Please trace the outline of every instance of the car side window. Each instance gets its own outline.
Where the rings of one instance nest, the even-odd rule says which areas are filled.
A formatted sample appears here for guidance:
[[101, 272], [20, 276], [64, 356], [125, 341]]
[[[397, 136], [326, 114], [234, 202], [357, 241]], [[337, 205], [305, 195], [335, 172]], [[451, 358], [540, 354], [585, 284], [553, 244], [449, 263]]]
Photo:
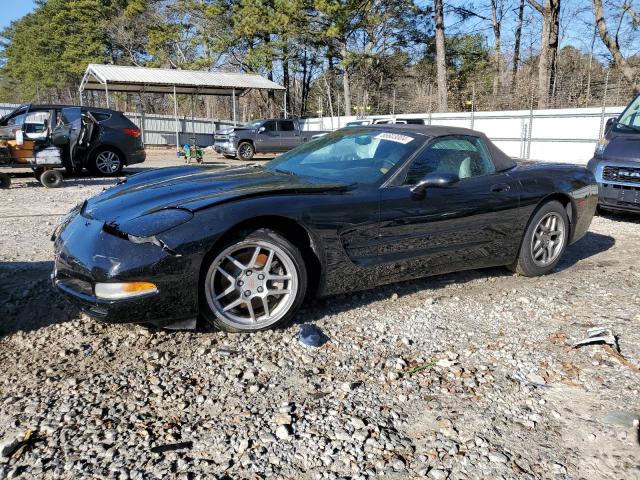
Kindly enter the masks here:
[[90, 112], [93, 117], [94, 117], [96, 121], [101, 122], [109, 119], [111, 116], [110, 114], [98, 112]]
[[24, 123], [26, 116], [26, 111], [21, 111], [21, 112], [12, 117], [7, 120], [5, 125], [10, 126], [20, 126]]
[[81, 116], [82, 114], [80, 108], [64, 108], [61, 113], [62, 117], [63, 124], [70, 125], [75, 123], [79, 123], [81, 120]]
[[404, 185], [414, 185], [427, 175], [431, 173], [448, 173], [455, 174], [461, 179], [488, 175], [496, 172], [489, 151], [483, 141], [479, 137], [465, 136], [448, 136], [434, 140], [412, 163], [407, 173]]
[[280, 131], [294, 131], [295, 129], [294, 122], [290, 120], [282, 120], [278, 122]]
[[264, 127], [265, 131], [276, 131], [276, 122], [272, 120], [270, 121], [268, 121], [263, 124], [263, 129]]

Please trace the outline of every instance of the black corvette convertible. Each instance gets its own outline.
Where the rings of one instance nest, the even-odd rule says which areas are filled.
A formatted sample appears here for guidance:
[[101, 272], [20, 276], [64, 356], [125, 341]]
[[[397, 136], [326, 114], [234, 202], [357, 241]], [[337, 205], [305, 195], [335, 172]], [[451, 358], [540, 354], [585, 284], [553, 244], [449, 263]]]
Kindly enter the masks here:
[[90, 199], [67, 215], [54, 233], [55, 255], [54, 285], [90, 315], [108, 322], [147, 322], [162, 326], [194, 325], [197, 318], [208, 320], [226, 331], [253, 331], [288, 324], [307, 295], [323, 296], [369, 288], [381, 284], [459, 270], [505, 265], [528, 277], [551, 272], [567, 246], [582, 237], [588, 229], [596, 207], [598, 191], [593, 175], [583, 167], [561, 164], [515, 163], [480, 133], [467, 129], [405, 125], [385, 125], [342, 129], [296, 148], [263, 165], [220, 168], [193, 166], [160, 169], [136, 175]]

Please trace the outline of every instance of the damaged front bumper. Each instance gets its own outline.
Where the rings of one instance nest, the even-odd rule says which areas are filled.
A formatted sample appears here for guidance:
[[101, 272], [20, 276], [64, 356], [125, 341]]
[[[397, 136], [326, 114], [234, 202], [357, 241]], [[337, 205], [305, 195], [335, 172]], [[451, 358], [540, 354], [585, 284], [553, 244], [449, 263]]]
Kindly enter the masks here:
[[[129, 239], [125, 236], [115, 234], [101, 221], [85, 217], [75, 210], [64, 222], [55, 234], [55, 257], [54, 270], [51, 277], [54, 287], [90, 316], [107, 323], [149, 323], [162, 326], [197, 318], [197, 273], [193, 273], [192, 263], [190, 259], [177, 254], [156, 237]], [[157, 286], [155, 291], [139, 296], [114, 300], [99, 298], [95, 293], [95, 283], [112, 283], [116, 282], [151, 282]]]
[[237, 149], [233, 141], [228, 140], [224, 141], [216, 141], [214, 145], [214, 150], [218, 153], [225, 155], [234, 156], [236, 155]]

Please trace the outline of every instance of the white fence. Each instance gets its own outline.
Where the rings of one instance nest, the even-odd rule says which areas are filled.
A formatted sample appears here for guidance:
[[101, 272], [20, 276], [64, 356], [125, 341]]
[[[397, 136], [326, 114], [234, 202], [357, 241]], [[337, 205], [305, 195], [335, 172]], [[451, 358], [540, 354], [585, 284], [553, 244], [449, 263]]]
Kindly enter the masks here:
[[[620, 114], [625, 107], [609, 107], [605, 109], [597, 108], [505, 111], [493, 112], [477, 112], [418, 114], [397, 115], [396, 119], [409, 118], [423, 118], [426, 124], [471, 128], [483, 132], [500, 148], [510, 156], [517, 158], [585, 164], [592, 156], [595, 147], [602, 133], [606, 119]], [[305, 130], [319, 130], [340, 128], [350, 121], [357, 120], [357, 117], [322, 117], [303, 120]], [[375, 116], [375, 118], [393, 118], [389, 116]]]
[[[591, 157], [597, 142], [601, 136], [606, 119], [618, 115], [625, 107], [609, 107], [605, 109], [597, 108], [506, 111], [492, 112], [434, 113], [399, 115], [395, 118], [423, 118], [427, 124], [472, 128], [483, 132], [490, 138], [507, 154], [516, 158], [569, 162], [585, 164]], [[145, 145], [175, 145], [175, 121], [173, 116], [132, 113], [125, 113], [143, 132]], [[191, 143], [193, 137], [199, 146], [213, 145], [213, 134], [216, 130], [232, 125], [231, 120], [218, 120], [199, 118], [181, 117], [179, 121], [180, 143]], [[324, 117], [301, 119], [302, 128], [306, 130], [330, 130], [340, 128], [357, 117]], [[4, 115], [14, 109], [16, 105], [0, 104], [0, 114]], [[375, 116], [375, 118], [393, 118], [390, 116]]]

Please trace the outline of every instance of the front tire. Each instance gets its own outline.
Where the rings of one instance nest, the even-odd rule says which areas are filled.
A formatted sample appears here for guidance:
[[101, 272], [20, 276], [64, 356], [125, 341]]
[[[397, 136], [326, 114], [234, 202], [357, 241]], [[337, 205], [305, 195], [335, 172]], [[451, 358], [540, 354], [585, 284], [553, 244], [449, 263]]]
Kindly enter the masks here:
[[250, 161], [253, 157], [255, 153], [255, 149], [253, 145], [249, 142], [243, 142], [238, 145], [237, 156], [238, 160]]
[[530, 221], [522, 241], [518, 258], [511, 269], [522, 275], [531, 277], [544, 275], [552, 271], [558, 263], [567, 246], [570, 230], [570, 225], [566, 210], [560, 202], [554, 200], [543, 204], [534, 214]]
[[124, 162], [121, 154], [116, 150], [109, 148], [104, 148], [94, 154], [90, 163], [90, 169], [92, 173], [98, 176], [114, 176], [119, 174], [122, 170], [124, 166]]
[[201, 311], [206, 319], [220, 329], [229, 332], [254, 332], [270, 328], [281, 328], [287, 326], [293, 319], [305, 296], [307, 287], [307, 274], [305, 264], [299, 249], [278, 232], [266, 228], [242, 233], [219, 248], [212, 257], [201, 283], [200, 294]]

